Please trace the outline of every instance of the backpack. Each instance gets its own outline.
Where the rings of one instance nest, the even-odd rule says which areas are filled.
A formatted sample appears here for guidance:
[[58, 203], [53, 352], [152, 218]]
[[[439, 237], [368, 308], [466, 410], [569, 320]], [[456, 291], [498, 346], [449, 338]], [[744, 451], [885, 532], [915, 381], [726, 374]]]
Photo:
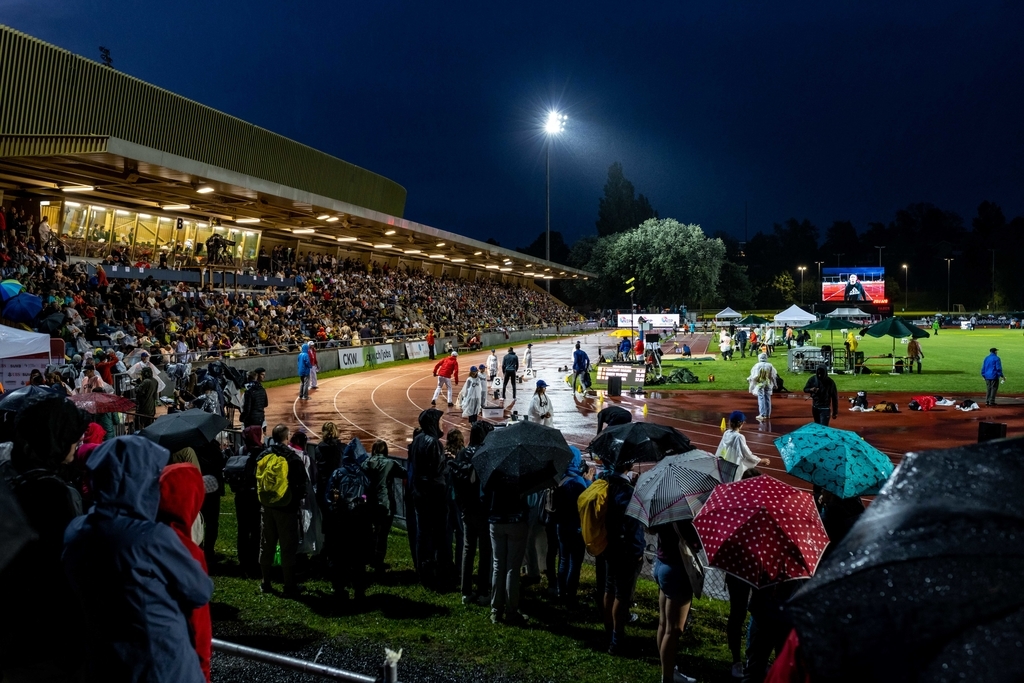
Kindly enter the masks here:
[[477, 446], [471, 446], [462, 450], [455, 459], [448, 462], [448, 466], [456, 502], [464, 510], [476, 510], [482, 506], [479, 481], [472, 463], [473, 456], [477, 450]]
[[285, 457], [272, 451], [258, 461], [256, 470], [257, 492], [261, 504], [267, 507], [285, 507], [291, 502], [292, 495], [288, 485], [289, 463]]
[[608, 535], [605, 520], [607, 512], [607, 502], [609, 490], [607, 479], [597, 479], [579, 497], [577, 503], [580, 516], [582, 536], [588, 552], [596, 557], [605, 551], [608, 546]]
[[364, 471], [356, 465], [350, 464], [344, 464], [332, 473], [329, 479], [326, 494], [326, 502], [331, 512], [351, 511], [364, 505], [367, 501], [367, 492], [370, 482]]
[[236, 455], [229, 457], [224, 467], [224, 478], [225, 482], [232, 486], [233, 490], [238, 490], [243, 484], [245, 477], [245, 471], [250, 455], [246, 454], [244, 455]]

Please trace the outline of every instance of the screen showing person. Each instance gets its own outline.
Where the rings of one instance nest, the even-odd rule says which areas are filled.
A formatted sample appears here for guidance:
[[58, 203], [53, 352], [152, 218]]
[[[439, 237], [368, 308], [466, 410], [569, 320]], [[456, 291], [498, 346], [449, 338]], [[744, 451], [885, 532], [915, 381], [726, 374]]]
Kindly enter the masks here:
[[824, 268], [822, 275], [822, 301], [829, 302], [865, 303], [885, 301], [884, 268], [878, 267], [838, 267], [836, 268]]

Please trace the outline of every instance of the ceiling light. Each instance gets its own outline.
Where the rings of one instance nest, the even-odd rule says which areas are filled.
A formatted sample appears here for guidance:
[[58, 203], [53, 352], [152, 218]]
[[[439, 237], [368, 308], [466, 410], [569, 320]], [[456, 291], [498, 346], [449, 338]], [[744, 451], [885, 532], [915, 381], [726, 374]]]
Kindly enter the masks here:
[[488, 265], [484, 267], [487, 269], [497, 269], [500, 267], [497, 265]]
[[40, 201], [39, 204], [41, 206], [48, 206], [50, 205], [50, 201], [47, 201], [43, 200], [45, 201]]
[[562, 271], [558, 274], [563, 275], [567, 274], [566, 273], [565, 271]]
[[149, 219], [153, 217], [149, 214], [138, 214], [139, 218], [145, 219]]
[[506, 264], [508, 264], [512, 263], [512, 260], [510, 259], [505, 259], [503, 262]]
[[93, 211], [97, 213], [104, 212], [106, 211], [106, 208], [101, 206], [90, 206], [89, 208]]
[[254, 224], [260, 222], [260, 218], [241, 218], [235, 220], [235, 223], [242, 224]]
[[532, 271], [525, 271], [527, 272], [523, 272], [523, 275], [528, 276], [532, 276], [536, 274]]
[[340, 219], [337, 217], [331, 217], [326, 219], [326, 222], [331, 223], [337, 222]]
[[231, 228], [230, 230], [229, 228], [229, 233], [235, 233], [239, 231], [237, 228]]
[[484, 253], [481, 251], [477, 251], [472, 255], [477, 256], [481, 255]]
[[292, 229], [291, 232], [293, 234], [311, 234], [315, 233], [315, 230], [311, 228], [306, 228], [302, 229]]
[[161, 206], [162, 210], [172, 211], [187, 210], [191, 208], [191, 205], [187, 204], [172, 204], [168, 205]]
[[324, 214], [317, 216], [317, 220], [322, 220], [320, 221], [326, 220], [330, 218], [330, 214]]
[[207, 186], [202, 186], [196, 189], [196, 192], [200, 194], [206, 194], [211, 193], [215, 191], [213, 187], [206, 185]]
[[410, 254], [417, 254], [421, 253], [421, 250], [417, 249], [408, 249], [403, 251], [405, 252], [403, 253]]
[[169, 221], [170, 219], [166, 217], [160, 216], [162, 217], [158, 217], [158, 223], [161, 223], [165, 221]]
[[75, 185], [71, 186], [67, 186], [60, 189], [65, 192], [86, 192], [95, 190], [95, 186], [79, 185]]
[[379, 244], [375, 244], [373, 245], [375, 249], [383, 249], [392, 248], [394, 244], [385, 243], [381, 243]]
[[553, 279], [553, 276], [547, 275], [546, 276], [545, 274], [544, 279]]
[[466, 259], [464, 258], [454, 258], [450, 260], [454, 263], [461, 263], [466, 261]]
[[504, 267], [499, 269], [501, 273], [502, 272], [508, 272], [512, 270], [510, 267]]
[[551, 269], [550, 268], [546, 268], [545, 267], [544, 272], [550, 272]]
[[437, 242], [435, 246], [437, 247], [441, 247], [445, 246], [446, 243], [442, 241], [438, 242]]
[[245, 231], [244, 234], [246, 236], [253, 236], [255, 233], [251, 231]]
[[125, 216], [129, 215], [129, 211], [123, 210], [118, 209], [115, 214]]
[[196, 226], [200, 228], [204, 228], [208, 227], [208, 224], [206, 223], [198, 222], [197, 221]]
[[337, 241], [342, 242], [353, 242], [357, 240], [357, 238], [355, 237], [336, 237]]
[[393, 229], [391, 229], [384, 232], [385, 236], [390, 236], [396, 234], [397, 231]]
[[66, 203], [65, 201], [65, 206], [76, 207], [76, 208], [81, 206], [81, 204], [80, 203], [67, 201]]
[[435, 259], [444, 259], [446, 255], [442, 254], [432, 254], [428, 256], [430, 257], [428, 258]]
[[573, 276], [574, 280], [576, 278], [578, 278], [578, 276], [579, 275], [575, 274]]

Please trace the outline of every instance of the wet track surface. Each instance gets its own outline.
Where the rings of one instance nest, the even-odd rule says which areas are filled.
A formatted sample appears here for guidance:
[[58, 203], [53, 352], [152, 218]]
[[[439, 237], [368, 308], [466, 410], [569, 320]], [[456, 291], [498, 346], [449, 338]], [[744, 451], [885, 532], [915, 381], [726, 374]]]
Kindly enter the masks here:
[[[420, 412], [428, 407], [437, 382], [431, 372], [434, 363], [427, 361], [323, 380], [307, 402], [297, 400], [297, 385], [269, 389], [268, 426], [278, 422], [301, 428], [317, 438], [324, 422], [335, 421], [344, 438], [358, 437], [369, 443], [378, 438], [388, 442], [391, 454], [404, 457]], [[575, 395], [565, 381], [571, 361], [575, 338], [539, 343], [533, 346], [533, 365], [537, 377], [548, 382], [555, 423], [569, 443], [584, 449], [596, 434], [596, 412], [613, 403], [633, 412], [634, 421], [646, 420], [675, 427], [687, 435], [697, 448], [714, 453], [720, 440], [722, 418], [733, 410], [742, 410], [751, 418], [757, 413], [756, 398], [743, 391], [651, 391], [645, 396], [612, 397]], [[831, 426], [855, 431], [898, 463], [905, 452], [949, 447], [976, 442], [980, 421], [1007, 422], [1009, 434], [1019, 434], [1024, 427], [1024, 402], [1003, 396], [1004, 406], [964, 413], [951, 407], [918, 413], [905, 410], [911, 394], [871, 394], [872, 403], [887, 400], [898, 403], [904, 412], [893, 414], [849, 412], [848, 392], [840, 392], [840, 416]], [[760, 425], [752, 420], [743, 430], [753, 453], [773, 460], [764, 471], [805, 489], [808, 485], [785, 474], [772, 440], [810, 421], [810, 402], [803, 393], [788, 392], [774, 395], [772, 420]], [[505, 402], [506, 413], [527, 411], [536, 380], [527, 378], [517, 388], [517, 400]], [[601, 333], [580, 338], [591, 359], [597, 359], [599, 348], [608, 353], [616, 341]], [[447, 407], [445, 397], [439, 397], [438, 408], [445, 412], [444, 430], [458, 426], [468, 433], [469, 423], [455, 407]], [[459, 356], [460, 380], [468, 375], [468, 367], [486, 363], [488, 350]], [[695, 354], [706, 348], [708, 336], [700, 335], [688, 340]], [[802, 385], [804, 376], [783, 375], [792, 386]], [[525, 344], [515, 346], [522, 367]], [[499, 361], [509, 347], [497, 348]], [[462, 387], [461, 383], [453, 390], [453, 401]]]

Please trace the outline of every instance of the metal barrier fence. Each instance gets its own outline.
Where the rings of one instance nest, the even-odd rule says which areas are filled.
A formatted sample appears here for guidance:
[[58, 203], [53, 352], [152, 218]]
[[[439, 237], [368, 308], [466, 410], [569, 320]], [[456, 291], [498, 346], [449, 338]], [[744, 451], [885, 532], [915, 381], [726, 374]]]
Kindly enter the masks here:
[[377, 677], [369, 676], [300, 659], [245, 646], [213, 638], [213, 650], [221, 653], [275, 665], [293, 671], [315, 675], [338, 681], [344, 681], [352, 683], [398, 683], [397, 656], [388, 653]]

